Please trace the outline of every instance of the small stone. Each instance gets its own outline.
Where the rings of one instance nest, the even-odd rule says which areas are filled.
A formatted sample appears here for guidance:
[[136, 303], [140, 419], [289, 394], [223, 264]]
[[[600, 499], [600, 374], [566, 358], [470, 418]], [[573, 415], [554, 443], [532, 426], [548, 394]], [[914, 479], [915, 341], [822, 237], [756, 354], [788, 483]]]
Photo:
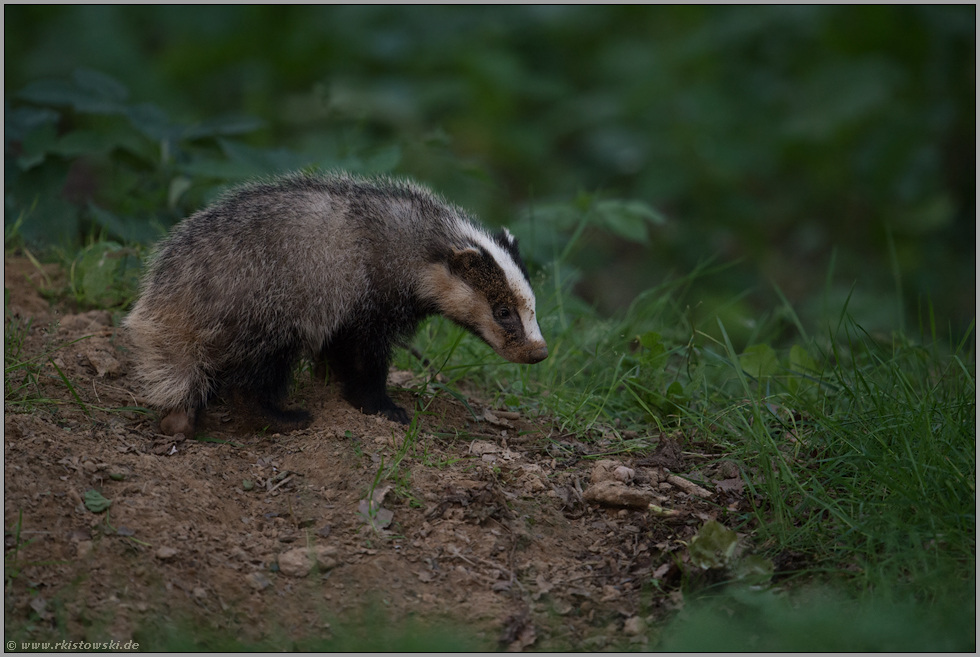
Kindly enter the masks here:
[[280, 572], [287, 576], [299, 578], [304, 577], [309, 573], [313, 565], [313, 559], [310, 554], [308, 549], [304, 547], [292, 549], [279, 555], [278, 560], [279, 568]]
[[278, 560], [279, 570], [285, 575], [292, 577], [305, 577], [312, 569], [314, 565], [318, 565], [321, 569], [329, 569], [335, 567], [338, 563], [336, 558], [337, 550], [335, 546], [313, 546], [312, 548], [304, 547], [294, 548], [279, 555]]
[[616, 479], [625, 483], [627, 483], [633, 479], [635, 475], [635, 471], [632, 469], [625, 466], [618, 466], [613, 470], [613, 474]]
[[589, 503], [599, 504], [604, 506], [646, 509], [653, 499], [653, 495], [651, 493], [630, 488], [618, 481], [612, 480], [603, 480], [590, 487], [584, 492], [583, 499]]
[[582, 649], [589, 651], [598, 651], [603, 649], [608, 644], [608, 638], [604, 635], [594, 635], [596, 636], [589, 637], [583, 640], [582, 645]]
[[618, 461], [605, 459], [596, 462], [591, 473], [591, 480], [593, 484], [597, 484], [601, 482], [610, 480], [623, 482], [625, 483], [631, 481], [635, 475], [635, 471]]
[[260, 572], [253, 572], [246, 576], [246, 582], [253, 590], [260, 591], [272, 585], [272, 583], [264, 573]]
[[475, 440], [470, 443], [469, 452], [475, 455], [479, 455], [480, 456], [497, 453], [501, 452], [501, 448], [494, 444], [486, 441]]
[[337, 557], [337, 549], [333, 546], [314, 546], [313, 550], [316, 556], [317, 564], [321, 570], [325, 570], [333, 568], [338, 564]]
[[632, 636], [637, 636], [646, 633], [646, 623], [640, 616], [635, 616], [626, 620], [624, 624], [623, 631], [626, 634]]
[[567, 615], [573, 611], [574, 607], [572, 604], [565, 600], [560, 600], [555, 602], [554, 607], [554, 611], [559, 615], [563, 616]]
[[50, 620], [54, 615], [46, 608], [47, 602], [42, 596], [36, 596], [29, 603], [30, 608], [43, 620]]
[[156, 552], [156, 557], [162, 561], [167, 561], [171, 559], [177, 555], [177, 550], [174, 548], [165, 546], [160, 548]]
[[207, 596], [206, 590], [202, 587], [195, 587], [193, 591], [193, 596], [198, 600], [204, 600]]
[[536, 474], [527, 474], [523, 479], [524, 487], [526, 491], [534, 493], [543, 491], [547, 489], [546, 485]]
[[82, 540], [77, 543], [76, 548], [76, 554], [77, 558], [82, 559], [88, 556], [92, 552], [93, 546], [93, 542], [90, 540]]
[[102, 349], [94, 348], [87, 350], [86, 355], [89, 362], [96, 371], [100, 378], [108, 377], [113, 378], [117, 376], [121, 373], [122, 367], [119, 361], [110, 353]]

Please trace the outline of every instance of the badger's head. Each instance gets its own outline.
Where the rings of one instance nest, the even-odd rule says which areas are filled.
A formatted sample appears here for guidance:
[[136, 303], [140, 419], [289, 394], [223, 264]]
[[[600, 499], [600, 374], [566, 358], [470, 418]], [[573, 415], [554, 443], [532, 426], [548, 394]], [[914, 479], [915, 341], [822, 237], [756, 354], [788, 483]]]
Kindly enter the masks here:
[[528, 273], [519, 253], [516, 239], [506, 229], [490, 236], [467, 222], [461, 222], [455, 227], [463, 240], [464, 246], [449, 247], [429, 268], [423, 284], [425, 296], [431, 300], [442, 314], [481, 338], [501, 356], [512, 362], [532, 364], [547, 359], [548, 351], [535, 317], [535, 298], [529, 282]]

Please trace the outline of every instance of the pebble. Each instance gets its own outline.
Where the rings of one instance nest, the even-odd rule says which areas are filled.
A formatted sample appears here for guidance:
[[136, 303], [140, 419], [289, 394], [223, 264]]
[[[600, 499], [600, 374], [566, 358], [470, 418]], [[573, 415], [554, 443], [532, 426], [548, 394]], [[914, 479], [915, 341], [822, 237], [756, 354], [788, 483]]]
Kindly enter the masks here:
[[155, 554], [158, 559], [165, 561], [172, 559], [177, 554], [177, 550], [175, 548], [164, 546], [158, 549]]
[[646, 632], [646, 623], [640, 616], [635, 616], [627, 619], [624, 623], [623, 632], [628, 635], [635, 636], [643, 634]]
[[335, 556], [337, 552], [334, 546], [315, 546], [311, 548], [305, 547], [298, 547], [280, 554], [278, 558], [279, 569], [284, 575], [301, 578], [309, 574], [315, 564], [319, 564], [322, 569], [334, 568], [338, 564]]

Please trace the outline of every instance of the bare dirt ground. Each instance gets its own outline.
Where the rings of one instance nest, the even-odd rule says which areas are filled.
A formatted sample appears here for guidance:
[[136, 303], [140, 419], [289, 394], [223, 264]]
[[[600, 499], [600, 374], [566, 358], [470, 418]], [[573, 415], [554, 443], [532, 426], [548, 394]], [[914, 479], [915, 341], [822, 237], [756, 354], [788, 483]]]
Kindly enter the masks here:
[[[40, 640], [129, 640], [151, 621], [187, 621], [251, 641], [278, 634], [292, 639], [330, 637], [331, 627], [378, 604], [390, 619], [450, 620], [479, 637], [487, 649], [538, 650], [649, 647], [657, 627], [681, 601], [677, 586], [687, 554], [684, 544], [708, 518], [723, 521], [744, 502], [733, 465], [714, 461], [680, 436], [649, 435], [647, 452], [608, 456], [618, 442], [613, 433], [580, 436], [561, 433], [552, 421], [487, 408], [476, 393], [464, 403], [444, 394], [434, 397], [402, 373], [392, 373], [395, 401], [408, 408], [427, 404], [418, 435], [403, 450], [406, 428], [353, 410], [332, 388], [301, 376], [291, 399], [314, 413], [312, 427], [286, 435], [243, 432], [221, 403], [209, 408], [204, 432], [180, 442], [158, 434], [158, 417], [122, 408], [143, 406], [132, 375], [125, 333], [105, 310], [75, 313], [63, 303], [50, 305], [37, 289], [58, 284], [56, 269], [47, 270], [48, 281], [24, 258], [7, 258], [4, 272], [12, 322], [33, 318], [18, 361], [35, 357], [37, 385], [20, 368], [8, 373], [4, 423], [5, 621], [9, 631]], [[96, 513], [85, 505], [93, 489], [112, 502], [107, 511]], [[375, 482], [380, 469], [399, 463], [393, 478]], [[692, 489], [686, 479], [698, 481], [712, 490]]]

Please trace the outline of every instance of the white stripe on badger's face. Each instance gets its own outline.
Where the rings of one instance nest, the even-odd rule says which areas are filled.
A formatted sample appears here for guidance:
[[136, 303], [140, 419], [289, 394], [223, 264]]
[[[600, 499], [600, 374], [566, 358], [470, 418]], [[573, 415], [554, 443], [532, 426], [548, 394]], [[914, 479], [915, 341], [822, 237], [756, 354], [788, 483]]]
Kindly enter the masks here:
[[[508, 252], [501, 248], [499, 244], [483, 231], [464, 221], [459, 221], [456, 228], [470, 241], [478, 245], [490, 254], [501, 268], [505, 275], [508, 285], [518, 299], [518, 305], [517, 310], [520, 316], [527, 342], [544, 344], [544, 340], [535, 317], [535, 296], [521, 270]], [[505, 227], [504, 231], [508, 240], [513, 244], [514, 238]]]

